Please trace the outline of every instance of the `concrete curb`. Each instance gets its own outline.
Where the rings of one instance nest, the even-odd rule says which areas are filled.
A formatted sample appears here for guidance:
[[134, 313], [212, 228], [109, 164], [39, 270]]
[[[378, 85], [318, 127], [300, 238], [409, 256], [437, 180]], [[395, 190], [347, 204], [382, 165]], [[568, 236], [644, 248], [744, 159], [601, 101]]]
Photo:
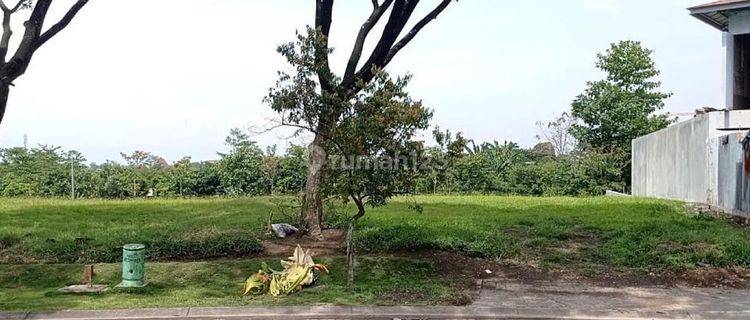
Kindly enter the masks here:
[[0, 320], [120, 320], [153, 320], [178, 319], [197, 320], [220, 319], [234, 320], [251, 319], [400, 319], [408, 318], [433, 319], [511, 319], [540, 320], [544, 319], [559, 320], [639, 320], [643, 319], [666, 320], [684, 319], [689, 320], [714, 319], [750, 319], [750, 311], [700, 311], [696, 312], [680, 311], [669, 311], [665, 312], [649, 311], [538, 309], [457, 307], [387, 307], [301, 306], [299, 307], [261, 307], [239, 308], [172, 308], [82, 311], [30, 312], [0, 312]]

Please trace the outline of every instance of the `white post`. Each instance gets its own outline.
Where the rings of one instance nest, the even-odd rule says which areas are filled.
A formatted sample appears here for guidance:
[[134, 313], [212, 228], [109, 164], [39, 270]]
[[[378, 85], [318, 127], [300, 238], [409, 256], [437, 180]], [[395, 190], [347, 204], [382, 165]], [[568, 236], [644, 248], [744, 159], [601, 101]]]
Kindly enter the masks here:
[[735, 52], [734, 43], [734, 35], [729, 32], [724, 32], [723, 37], [723, 42], [725, 50], [724, 63], [724, 78], [725, 104], [725, 108], [732, 111], [734, 108], [734, 59]]

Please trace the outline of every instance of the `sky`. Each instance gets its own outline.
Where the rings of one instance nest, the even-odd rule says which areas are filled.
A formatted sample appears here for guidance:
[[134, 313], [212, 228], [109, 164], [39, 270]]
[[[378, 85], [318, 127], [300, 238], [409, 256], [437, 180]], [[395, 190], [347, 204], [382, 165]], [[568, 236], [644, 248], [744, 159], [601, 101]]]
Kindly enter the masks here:
[[[262, 128], [274, 114], [262, 100], [286, 64], [275, 50], [278, 45], [293, 40], [296, 31], [314, 23], [314, 2], [309, 0], [91, 0], [71, 25], [37, 52], [26, 74], [14, 82], [4, 123], [0, 124], [0, 148], [22, 146], [26, 134], [30, 145], [47, 144], [80, 151], [91, 161], [120, 160], [120, 152], [148, 151], [172, 161], [188, 155], [195, 160], [216, 160], [216, 152], [226, 150], [224, 139], [231, 128]], [[497, 0], [463, 0], [453, 3], [393, 60], [387, 71], [393, 75], [413, 74], [409, 92], [434, 110], [433, 125], [459, 132], [477, 141], [510, 140], [529, 147], [537, 143], [538, 121], [548, 121], [569, 108], [572, 100], [585, 89], [586, 82], [604, 77], [594, 66], [596, 54], [619, 40], [638, 40], [651, 49], [665, 90], [675, 94], [665, 103], [667, 112], [690, 112], [702, 106], [723, 107], [723, 82], [721, 33], [687, 14], [686, 8], [709, 0], [545, 0], [523, 1]], [[333, 72], [342, 73], [359, 26], [371, 11], [370, 0], [338, 0], [335, 6], [330, 44], [335, 48], [332, 58]], [[303, 143], [302, 139], [288, 139], [289, 132], [284, 130], [252, 136], [261, 146]], [[73, 0], [57, 0], [47, 21], [57, 20]], [[438, 0], [422, 0], [413, 20], [429, 11]], [[21, 16], [15, 20], [16, 38], [21, 34]], [[371, 33], [369, 48], [379, 35], [377, 29]]]

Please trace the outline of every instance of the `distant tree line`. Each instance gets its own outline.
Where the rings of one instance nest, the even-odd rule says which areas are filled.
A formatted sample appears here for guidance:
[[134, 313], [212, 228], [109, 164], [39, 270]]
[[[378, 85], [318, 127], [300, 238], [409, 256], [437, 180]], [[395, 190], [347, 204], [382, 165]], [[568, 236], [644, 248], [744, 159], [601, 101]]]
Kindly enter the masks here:
[[[308, 151], [306, 147], [290, 144], [283, 155], [278, 155], [275, 146], [263, 150], [242, 131], [234, 128], [226, 140], [230, 150], [226, 153], [220, 153], [217, 161], [193, 162], [189, 156], [172, 163], [148, 152], [138, 151], [128, 154], [123, 153], [121, 162], [108, 161], [102, 164], [86, 164], [86, 159], [81, 153], [43, 145], [29, 149], [21, 147], [0, 149], [0, 197], [70, 197], [73, 189], [77, 198], [122, 198], [145, 197], [152, 191], [155, 197], [249, 196], [283, 194], [299, 194], [305, 186]], [[460, 135], [435, 129], [434, 133], [438, 144], [424, 149], [424, 155], [432, 165], [418, 171], [411, 190], [415, 194], [438, 193], [479, 193], [533, 195], [589, 195], [603, 193], [605, 189], [621, 189], [623, 185], [618, 181], [622, 171], [614, 170], [603, 157], [573, 153], [558, 156], [552, 143], [542, 143], [531, 149], [525, 149], [512, 142], [476, 144]]]
[[188, 156], [171, 164], [160, 157], [144, 151], [136, 151], [131, 154], [121, 154], [125, 164], [111, 161], [101, 164], [86, 164], [86, 160], [78, 151], [64, 151], [57, 147], [42, 146], [28, 149], [20, 147], [0, 150], [0, 195], [8, 197], [18, 196], [51, 197], [69, 197], [74, 189], [76, 198], [119, 198], [146, 197], [151, 192], [156, 196], [163, 197], [230, 196], [298, 193], [304, 184], [306, 165], [306, 148], [294, 145], [289, 146], [284, 155], [277, 155], [274, 147], [264, 151], [244, 133], [234, 129], [226, 140], [231, 150], [227, 153], [222, 153], [217, 161], [193, 162]]
[[[654, 79], [659, 73], [650, 57], [651, 51], [632, 41], [621, 41], [598, 56], [597, 66], [608, 75], [605, 79], [588, 83], [586, 90], [573, 101], [570, 112], [565, 112], [549, 124], [540, 123], [539, 144], [527, 150], [512, 142], [476, 142], [459, 134], [434, 128], [435, 146], [413, 145], [421, 160], [430, 165], [420, 167], [409, 179], [408, 192], [416, 194], [435, 193], [477, 193], [531, 195], [599, 195], [608, 190], [629, 191], [630, 182], [631, 140], [667, 126], [674, 120], [659, 112], [670, 94], [659, 92], [660, 83]], [[243, 130], [233, 129], [225, 141], [230, 150], [226, 153], [219, 153], [216, 161], [195, 162], [186, 157], [171, 164], [156, 155], [141, 151], [121, 155], [125, 164], [111, 161], [101, 164], [88, 164], [81, 153], [48, 146], [0, 149], [0, 196], [78, 197], [83, 198], [120, 198], [153, 196], [168, 197], [272, 195], [277, 194], [300, 194], [305, 187], [308, 171], [309, 152], [307, 147], [290, 144], [283, 155], [277, 154], [276, 146], [262, 150]], [[353, 134], [354, 129], [344, 129], [340, 145], [352, 147], [339, 152], [356, 155], [372, 155], [362, 148], [382, 135], [383, 123], [350, 116], [351, 128], [370, 128], [365, 133]], [[371, 181], [392, 179], [397, 174], [383, 174], [371, 171], [372, 175], [358, 179]], [[384, 81], [386, 92], [392, 95], [406, 84]], [[397, 112], [392, 115], [379, 115], [383, 119], [398, 119], [395, 115], [412, 113]], [[352, 178], [358, 173], [344, 169], [344, 176]], [[386, 99], [362, 100], [376, 105]], [[344, 184], [333, 184], [330, 188], [342, 188]], [[391, 110], [378, 105], [374, 110]], [[382, 98], [383, 93], [372, 95]]]

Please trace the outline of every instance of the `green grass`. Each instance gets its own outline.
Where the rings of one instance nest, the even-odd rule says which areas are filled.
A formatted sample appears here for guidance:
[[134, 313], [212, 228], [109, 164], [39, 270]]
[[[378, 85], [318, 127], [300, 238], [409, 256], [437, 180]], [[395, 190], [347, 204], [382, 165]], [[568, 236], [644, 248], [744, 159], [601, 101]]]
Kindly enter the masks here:
[[[57, 264], [47, 265], [0, 265], [0, 310], [41, 310], [170, 307], [205, 306], [303, 305], [320, 304], [355, 305], [370, 304], [449, 304], [461, 299], [461, 295], [453, 290], [449, 282], [440, 278], [429, 263], [407, 259], [365, 258], [359, 260], [357, 286], [354, 293], [346, 292], [346, 259], [318, 259], [332, 268], [330, 274], [323, 274], [314, 286], [287, 297], [242, 297], [241, 292], [244, 279], [259, 268], [261, 260], [178, 263], [152, 263], [147, 266], [148, 287], [141, 289], [112, 289], [100, 294], [74, 295], [58, 293], [55, 289], [80, 282], [82, 270], [80, 265]], [[96, 283], [113, 286], [119, 283], [120, 268], [119, 264], [100, 264], [95, 267], [97, 272]], [[412, 297], [413, 301], [402, 301], [405, 294]], [[277, 260], [265, 260], [271, 265], [279, 265]]]
[[[400, 199], [387, 207], [374, 210], [363, 221], [359, 234], [360, 246], [371, 252], [402, 250], [437, 249], [453, 251], [468, 255], [517, 261], [559, 267], [596, 267], [658, 271], [669, 269], [684, 269], [706, 264], [719, 267], [731, 265], [746, 267], [750, 266], [750, 232], [732, 225], [724, 220], [686, 214], [683, 204], [675, 202], [634, 198], [545, 198], [484, 196], [454, 197], [421, 196]], [[414, 202], [424, 206], [424, 213], [413, 212]]]
[[[582, 263], [614, 267], [650, 269], [685, 268], [706, 264], [714, 266], [750, 266], [750, 232], [733, 226], [723, 220], [686, 215], [681, 204], [675, 202], [633, 198], [547, 198], [480, 196], [420, 196], [396, 198], [386, 207], [371, 209], [361, 223], [357, 238], [360, 249], [370, 253], [433, 249], [449, 250], [466, 255], [552, 265], [578, 265]], [[0, 263], [37, 263], [118, 262], [121, 258], [121, 245], [136, 242], [147, 244], [149, 258], [163, 261], [193, 259], [203, 259], [259, 253], [268, 212], [274, 210], [273, 197], [234, 199], [146, 200], [115, 201], [93, 200], [78, 201], [27, 199], [2, 199], [0, 209]], [[418, 203], [424, 208], [421, 214], [412, 208]]]
[[94, 200], [4, 199], [0, 200], [0, 218], [3, 222], [0, 226], [0, 262], [10, 263], [29, 262], [52, 262], [63, 263], [86, 262], [115, 262], [121, 259], [121, 245], [133, 242], [145, 243], [148, 247], [149, 258], [164, 259], [208, 258], [261, 252], [259, 238], [264, 231], [268, 212], [274, 208], [270, 198], [247, 199], [140, 200], [116, 201]]
[[[248, 300], [238, 297], [240, 282], [259, 266], [259, 259], [231, 262], [214, 260], [226, 256], [247, 256], [259, 253], [268, 213], [274, 209], [274, 197], [232, 199], [140, 200], [121, 201], [81, 200], [0, 199], [0, 310], [177, 306], [193, 305], [314, 304], [318, 303], [357, 304], [388, 303], [390, 297], [417, 297], [413, 303], [436, 303], [456, 299], [457, 293], [426, 261], [376, 258], [358, 270], [359, 291], [351, 295], [344, 292], [344, 262], [339, 259], [330, 261], [334, 272], [322, 279], [320, 285], [300, 294], [285, 298]], [[676, 202], [634, 198], [547, 198], [480, 196], [418, 196], [395, 198], [388, 206], [369, 210], [359, 225], [357, 243], [361, 252], [373, 255], [431, 249], [452, 251], [460, 254], [547, 268], [601, 273], [622, 272], [633, 274], [685, 270], [705, 266], [750, 268], [750, 232], [721, 219], [686, 214], [682, 204]], [[82, 297], [57, 294], [54, 289], [78, 281], [82, 262], [113, 263], [98, 266], [103, 282], [115, 285], [119, 276], [117, 261], [121, 259], [121, 245], [134, 242], [146, 243], [149, 260], [165, 262], [149, 264], [152, 287], [141, 292], [118, 292]], [[201, 259], [208, 262], [171, 262]], [[418, 203], [424, 210], [413, 210]]]

